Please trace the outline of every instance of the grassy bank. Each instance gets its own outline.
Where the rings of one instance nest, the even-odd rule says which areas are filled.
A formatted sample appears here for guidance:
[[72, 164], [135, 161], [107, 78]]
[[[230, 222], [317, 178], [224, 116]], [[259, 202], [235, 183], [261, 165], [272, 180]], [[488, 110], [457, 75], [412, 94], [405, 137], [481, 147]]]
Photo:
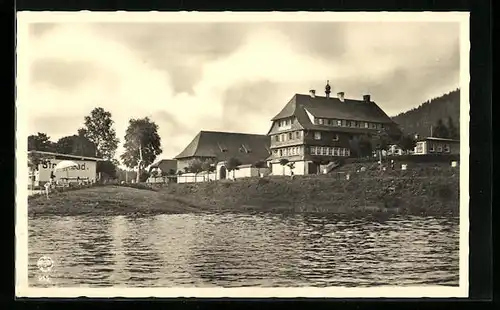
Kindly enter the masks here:
[[29, 198], [29, 215], [53, 214], [66, 215], [95, 214], [151, 214], [207, 212], [232, 212], [255, 213], [265, 212], [286, 213], [381, 213], [390, 213], [424, 215], [458, 215], [459, 205], [458, 194], [459, 178], [457, 169], [431, 168], [411, 171], [370, 171], [352, 174], [349, 180], [341, 176], [328, 175], [285, 177], [256, 178], [193, 184], [171, 184], [162, 188], [144, 189], [125, 187], [115, 185], [96, 187], [58, 193], [54, 193], [49, 199], [43, 196]]

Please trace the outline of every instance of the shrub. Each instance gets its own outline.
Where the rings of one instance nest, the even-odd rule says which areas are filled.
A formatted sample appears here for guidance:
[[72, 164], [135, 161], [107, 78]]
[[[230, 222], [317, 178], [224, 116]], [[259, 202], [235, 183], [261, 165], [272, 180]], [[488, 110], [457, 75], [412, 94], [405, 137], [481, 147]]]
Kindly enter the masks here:
[[269, 184], [270, 182], [271, 181], [267, 178], [260, 178], [258, 181], [258, 185], [260, 185]]

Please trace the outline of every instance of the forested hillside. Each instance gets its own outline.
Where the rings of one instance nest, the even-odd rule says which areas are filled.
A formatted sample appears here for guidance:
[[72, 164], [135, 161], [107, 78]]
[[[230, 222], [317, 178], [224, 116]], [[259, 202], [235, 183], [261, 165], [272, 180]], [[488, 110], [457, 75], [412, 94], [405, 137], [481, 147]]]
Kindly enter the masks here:
[[[409, 134], [418, 134], [423, 137], [431, 136], [431, 125], [435, 131], [436, 127], [436, 124], [441, 120], [446, 123], [451, 118], [457, 129], [459, 129], [460, 123], [460, 90], [457, 89], [440, 97], [432, 99], [422, 104], [418, 107], [398, 115], [392, 118], [396, 123], [400, 125], [404, 133]], [[436, 136], [434, 131], [433, 134]]]

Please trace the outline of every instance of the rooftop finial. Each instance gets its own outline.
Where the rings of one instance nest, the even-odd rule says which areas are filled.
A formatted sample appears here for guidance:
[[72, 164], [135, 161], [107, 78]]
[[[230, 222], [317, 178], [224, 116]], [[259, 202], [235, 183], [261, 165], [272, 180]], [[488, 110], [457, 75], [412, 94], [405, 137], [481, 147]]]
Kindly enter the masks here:
[[327, 80], [327, 83], [325, 87], [325, 93], [327, 98], [331, 97], [330, 96], [331, 90], [331, 86], [329, 84], [329, 80]]

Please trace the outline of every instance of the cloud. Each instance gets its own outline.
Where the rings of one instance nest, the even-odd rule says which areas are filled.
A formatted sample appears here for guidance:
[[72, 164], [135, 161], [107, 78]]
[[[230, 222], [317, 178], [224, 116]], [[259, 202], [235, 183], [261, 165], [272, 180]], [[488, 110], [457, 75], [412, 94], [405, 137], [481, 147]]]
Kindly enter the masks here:
[[96, 76], [98, 69], [92, 61], [62, 61], [56, 58], [47, 58], [45, 59], [38, 59], [33, 62], [31, 72], [31, 79], [33, 83], [47, 83], [49, 87], [53, 87], [65, 90], [71, 90], [74, 88]]
[[[304, 93], [313, 87], [322, 93], [326, 78], [330, 80], [334, 92], [345, 91], [348, 98], [359, 98], [367, 91], [390, 114], [409, 109], [432, 97], [458, 87], [459, 58], [458, 53], [458, 25], [449, 23], [280, 23], [258, 24], [245, 23], [227, 24], [222, 23], [206, 24], [69, 24], [35, 25], [41, 29], [31, 31], [30, 50], [37, 51], [31, 54], [30, 121], [55, 138], [75, 133], [85, 117], [94, 107], [101, 106], [112, 113], [118, 135], [122, 140], [129, 119], [148, 116], [158, 124], [164, 152], [163, 157], [172, 157], [178, 154], [200, 130], [216, 130], [266, 133], [271, 119], [295, 93]], [[72, 122], [59, 122], [65, 126], [52, 124], [51, 119], [68, 119]]]

